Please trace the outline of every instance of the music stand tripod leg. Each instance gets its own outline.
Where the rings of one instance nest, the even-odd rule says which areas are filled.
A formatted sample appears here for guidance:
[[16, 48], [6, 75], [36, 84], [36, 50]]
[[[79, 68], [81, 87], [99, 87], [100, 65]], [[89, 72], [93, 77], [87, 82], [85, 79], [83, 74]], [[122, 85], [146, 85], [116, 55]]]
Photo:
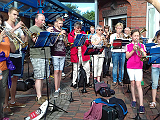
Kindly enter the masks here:
[[158, 113], [158, 115], [152, 120], [156, 120], [159, 116], [160, 118], [160, 113]]
[[[46, 75], [46, 79], [47, 93], [47, 97], [48, 103], [45, 115], [44, 120], [46, 120], [47, 113], [48, 107], [49, 109], [49, 104], [51, 104], [55, 107], [64, 111], [66, 110], [64, 110], [61, 108], [57, 106], [52, 103], [49, 102], [49, 92], [48, 88], [49, 90], [48, 83], [48, 79], [47, 72], [48, 74], [47, 70], [47, 66], [48, 66], [46, 61], [47, 59], [46, 60], [46, 55], [45, 48], [43, 46], [42, 50], [44, 50], [45, 62], [45, 69]], [[66, 112], [67, 112], [68, 111], [66, 111]]]

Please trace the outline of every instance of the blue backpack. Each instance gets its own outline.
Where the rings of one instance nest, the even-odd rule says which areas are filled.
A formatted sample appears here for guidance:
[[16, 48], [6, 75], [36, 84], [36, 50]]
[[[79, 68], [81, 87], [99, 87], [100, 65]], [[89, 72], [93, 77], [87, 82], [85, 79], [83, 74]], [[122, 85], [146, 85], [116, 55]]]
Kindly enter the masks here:
[[96, 103], [103, 103], [107, 105], [116, 109], [118, 114], [118, 118], [119, 120], [123, 120], [128, 112], [126, 105], [122, 99], [119, 99], [115, 97], [113, 97], [107, 100], [103, 98], [98, 98], [93, 101]]

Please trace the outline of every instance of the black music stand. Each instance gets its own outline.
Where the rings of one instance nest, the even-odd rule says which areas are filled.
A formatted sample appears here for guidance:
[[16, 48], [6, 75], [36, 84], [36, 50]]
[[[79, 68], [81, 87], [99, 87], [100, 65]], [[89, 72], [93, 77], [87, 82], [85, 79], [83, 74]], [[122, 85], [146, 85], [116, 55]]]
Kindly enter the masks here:
[[[130, 44], [130, 39], [116, 39], [114, 40], [113, 41], [113, 49], [121, 49], [121, 75], [122, 85], [122, 89], [124, 95], [123, 83], [122, 72], [122, 50], [129, 42]], [[119, 84], [116, 84], [118, 85], [113, 88], [115, 89], [117, 87], [118, 87]], [[119, 82], [119, 81], [118, 80], [118, 82]], [[128, 85], [128, 87], [129, 87], [129, 86]]]
[[[77, 35], [72, 46], [73, 47], [77, 47], [75, 48], [79, 49], [77, 48], [83, 46], [85, 42], [88, 37], [88, 35], [86, 34], [77, 34]], [[78, 88], [78, 84], [79, 80], [78, 69], [79, 66], [78, 65], [79, 63], [78, 58], [79, 60], [78, 55], [78, 50], [77, 52], [77, 90]], [[82, 92], [86, 93], [87, 91], [84, 92], [82, 89]]]
[[[45, 120], [47, 115], [47, 111], [49, 107], [53, 107], [53, 110], [52, 111], [59, 109], [67, 113], [68, 113], [68, 112], [59, 107], [54, 104], [50, 102], [49, 101], [49, 92], [48, 87], [49, 89], [48, 84], [47, 69], [47, 65], [46, 58], [47, 60], [46, 56], [45, 47], [49, 47], [50, 43], [52, 43], [54, 42], [50, 40], [52, 39], [49, 39], [50, 32], [44, 31], [46, 32], [40, 32], [40, 35], [39, 35], [37, 40], [33, 48], [42, 48], [40, 49], [44, 51], [45, 59], [45, 65], [46, 79], [47, 93], [47, 97], [48, 103], [44, 119]], [[50, 103], [51, 106], [49, 106]]]
[[98, 46], [88, 46], [86, 51], [85, 51], [84, 55], [91, 55], [93, 59], [93, 66], [92, 64], [93, 68], [92, 66], [93, 77], [92, 75], [93, 83], [94, 87], [93, 87], [96, 95], [97, 97], [97, 94], [95, 88], [94, 75], [94, 55], [101, 54], [103, 52], [104, 48], [105, 47], [101, 46], [97, 45]]

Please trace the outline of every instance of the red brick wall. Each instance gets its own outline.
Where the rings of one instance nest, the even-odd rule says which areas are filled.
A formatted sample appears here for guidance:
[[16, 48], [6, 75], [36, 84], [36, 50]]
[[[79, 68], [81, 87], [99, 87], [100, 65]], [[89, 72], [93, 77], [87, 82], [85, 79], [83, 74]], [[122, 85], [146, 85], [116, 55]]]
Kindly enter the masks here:
[[[117, 8], [122, 7], [128, 6], [127, 7], [127, 27], [131, 27], [129, 28], [134, 29], [135, 27], [139, 27], [140, 31], [143, 27], [146, 27], [146, 16], [147, 6], [147, 2], [144, 1], [146, 0], [116, 0], [118, 5]], [[98, 4], [99, 12], [99, 24], [103, 26], [104, 24], [104, 18], [102, 16], [102, 11], [107, 10], [111, 10], [111, 9], [109, 5], [111, 4], [112, 0], [107, 0], [104, 2], [103, 0], [99, 0], [99, 6]], [[145, 34], [144, 35], [145, 37]]]

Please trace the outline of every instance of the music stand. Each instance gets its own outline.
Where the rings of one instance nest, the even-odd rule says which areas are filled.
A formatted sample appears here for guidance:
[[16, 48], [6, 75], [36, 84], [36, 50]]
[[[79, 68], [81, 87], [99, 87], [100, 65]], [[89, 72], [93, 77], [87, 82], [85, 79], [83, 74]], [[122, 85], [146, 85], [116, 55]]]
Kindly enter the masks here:
[[[76, 47], [77, 49], [78, 50], [78, 46], [79, 47], [83, 46], [85, 42], [88, 37], [88, 35], [86, 34], [77, 34], [77, 35], [72, 46], [72, 47]], [[78, 65], [79, 63], [78, 58], [79, 60], [78, 55], [78, 51], [77, 52], [77, 90], [78, 88], [78, 80], [79, 82], [78, 68], [79, 66]]]
[[92, 66], [93, 77], [92, 75], [93, 83], [94, 87], [93, 87], [96, 95], [97, 97], [97, 93], [95, 89], [94, 75], [94, 55], [101, 54], [103, 52], [104, 48], [103, 46], [96, 45], [94, 46], [88, 46], [86, 51], [85, 51], [84, 55], [91, 55], [93, 59], [93, 66], [92, 64], [93, 68]]
[[[46, 58], [47, 60], [46, 56], [45, 47], [49, 47], [50, 43], [52, 42], [51, 39], [49, 39], [50, 32], [44, 31], [46, 32], [40, 32], [40, 35], [39, 35], [37, 40], [33, 48], [42, 48], [40, 49], [44, 51], [45, 62], [45, 66], [46, 78], [47, 94], [47, 99], [48, 103], [44, 119], [46, 119], [47, 113], [47, 111], [49, 107], [53, 107], [53, 110], [55, 110], [59, 109], [67, 113], [68, 113], [68, 112], [59, 107], [54, 104], [50, 102], [49, 101], [49, 95], [48, 84], [47, 69], [47, 65]], [[49, 106], [50, 103], [52, 106]]]

